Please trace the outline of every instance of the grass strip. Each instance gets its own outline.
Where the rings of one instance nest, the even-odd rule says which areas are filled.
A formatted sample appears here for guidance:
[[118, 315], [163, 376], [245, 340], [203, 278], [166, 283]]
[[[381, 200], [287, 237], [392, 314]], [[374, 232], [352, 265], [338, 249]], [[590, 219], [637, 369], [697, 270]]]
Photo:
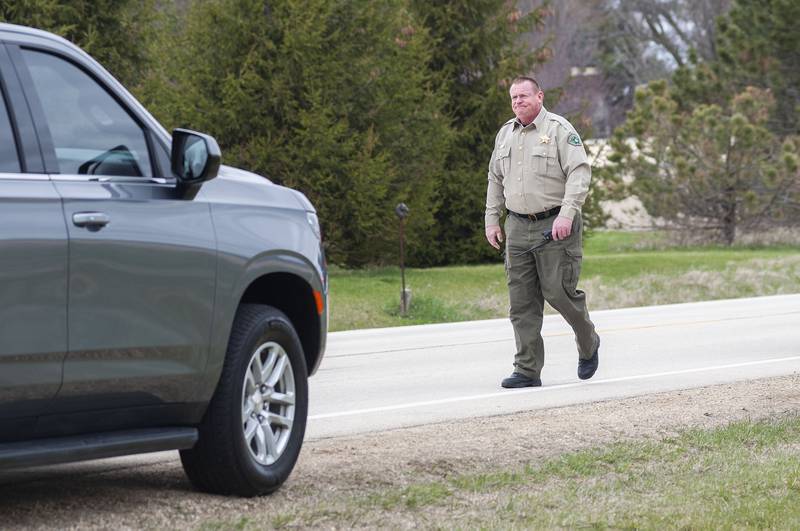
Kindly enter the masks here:
[[[644, 236], [639, 234], [609, 232], [595, 235], [586, 242], [580, 288], [587, 292], [589, 307], [593, 310], [800, 292], [800, 247], [784, 246], [760, 247], [641, 249]], [[508, 317], [508, 295], [502, 262], [495, 265], [462, 266], [407, 270], [407, 284], [413, 292], [410, 315], [399, 316], [400, 273], [396, 267], [354, 271], [332, 268], [330, 278], [331, 331], [340, 330], [448, 322]]]
[[[382, 489], [365, 496], [351, 497], [278, 515], [270, 522], [276, 527], [374, 527], [479, 528], [496, 529], [560, 528], [727, 529], [755, 528], [800, 529], [800, 417], [790, 417], [757, 422], [739, 422], [714, 430], [691, 430], [659, 442], [624, 442], [568, 454], [540, 463], [530, 463], [517, 470], [504, 470], [488, 473], [455, 475], [442, 480]], [[230, 523], [237, 528], [242, 521]]]

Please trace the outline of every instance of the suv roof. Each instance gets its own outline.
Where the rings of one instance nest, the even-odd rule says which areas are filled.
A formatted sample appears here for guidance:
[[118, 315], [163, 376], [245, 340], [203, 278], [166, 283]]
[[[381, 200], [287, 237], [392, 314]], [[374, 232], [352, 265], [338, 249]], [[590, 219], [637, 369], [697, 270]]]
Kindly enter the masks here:
[[7, 23], [0, 22], [0, 31], [7, 32], [16, 33], [54, 40], [62, 44], [68, 45], [73, 48], [80, 49], [69, 41], [53, 33], [39, 29]]

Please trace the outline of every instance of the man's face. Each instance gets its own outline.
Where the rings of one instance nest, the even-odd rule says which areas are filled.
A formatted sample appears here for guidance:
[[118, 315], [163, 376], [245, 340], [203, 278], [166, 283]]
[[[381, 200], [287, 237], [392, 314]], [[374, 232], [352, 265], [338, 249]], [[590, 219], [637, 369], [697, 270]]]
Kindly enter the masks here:
[[543, 101], [544, 95], [542, 91], [535, 88], [533, 84], [529, 81], [525, 81], [512, 85], [510, 91], [512, 109], [516, 117], [526, 126], [535, 119], [541, 109]]

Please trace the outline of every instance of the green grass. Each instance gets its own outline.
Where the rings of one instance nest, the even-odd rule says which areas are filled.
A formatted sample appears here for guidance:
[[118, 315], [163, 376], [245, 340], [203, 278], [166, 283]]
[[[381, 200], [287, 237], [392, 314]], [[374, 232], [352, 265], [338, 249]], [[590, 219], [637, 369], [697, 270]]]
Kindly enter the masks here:
[[531, 528], [722, 529], [766, 528], [800, 529], [800, 417], [790, 416], [761, 422], [743, 421], [712, 430], [695, 429], [660, 441], [621, 442], [567, 454], [540, 462], [521, 464], [518, 469], [479, 473], [454, 474], [442, 479], [396, 486], [377, 487], [370, 493], [343, 496], [305, 506], [301, 504], [281, 516], [275, 527], [346, 527], [527, 529]]
[[[800, 246], [683, 247], [667, 248], [668, 238], [662, 234], [610, 231], [595, 234], [585, 242], [583, 268], [580, 288], [588, 292], [590, 309], [598, 309], [784, 293], [800, 292]], [[507, 317], [508, 298], [502, 262], [498, 254], [498, 264], [406, 270], [406, 285], [412, 289], [412, 307], [408, 316], [399, 316], [400, 273], [398, 268], [381, 268], [353, 271], [332, 268], [330, 275], [331, 331], [340, 330]]]
[[602, 232], [595, 232], [584, 240], [584, 248], [587, 253], [592, 254], [610, 254], [635, 250], [646, 248], [659, 247], [663, 245], [667, 239], [666, 235], [652, 233], [641, 231], [634, 232], [630, 231], [604, 231]]
[[721, 271], [727, 266], [757, 259], [779, 258], [799, 253], [800, 249], [786, 248], [781, 247], [768, 249], [726, 249], [714, 248], [699, 250], [679, 249], [667, 251], [646, 251], [612, 254], [593, 254], [585, 252], [582, 275], [584, 278], [601, 277], [609, 282], [629, 278], [645, 273], [672, 276], [677, 276], [688, 271], [696, 270], [705, 271]]
[[452, 486], [442, 483], [430, 483], [413, 485], [399, 490], [389, 490], [367, 496], [364, 500], [359, 500], [359, 505], [368, 510], [372, 507], [379, 507], [385, 511], [392, 511], [399, 508], [414, 509], [436, 504], [442, 503], [453, 494]]

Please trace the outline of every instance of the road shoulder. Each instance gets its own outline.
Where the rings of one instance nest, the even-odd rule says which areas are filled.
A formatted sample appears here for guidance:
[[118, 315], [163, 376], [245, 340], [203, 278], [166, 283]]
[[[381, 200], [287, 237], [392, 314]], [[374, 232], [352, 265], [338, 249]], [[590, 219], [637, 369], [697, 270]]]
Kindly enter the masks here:
[[[780, 418], [800, 412], [800, 374], [785, 376], [514, 414], [457, 421], [306, 442], [293, 475], [280, 491], [266, 498], [242, 499], [207, 495], [192, 491], [176, 459], [120, 469], [80, 472], [67, 476], [0, 486], [0, 513], [8, 528], [181, 528], [259, 528], [284, 526], [326, 528], [357, 527], [407, 527], [431, 525], [424, 508], [396, 513], [364, 500], [380, 499], [405, 487], [453, 479], [463, 475], [500, 472], [537, 464], [564, 454], [624, 441], [661, 440], [691, 428], [716, 428], [736, 421]], [[436, 522], [448, 521], [445, 513]]]

